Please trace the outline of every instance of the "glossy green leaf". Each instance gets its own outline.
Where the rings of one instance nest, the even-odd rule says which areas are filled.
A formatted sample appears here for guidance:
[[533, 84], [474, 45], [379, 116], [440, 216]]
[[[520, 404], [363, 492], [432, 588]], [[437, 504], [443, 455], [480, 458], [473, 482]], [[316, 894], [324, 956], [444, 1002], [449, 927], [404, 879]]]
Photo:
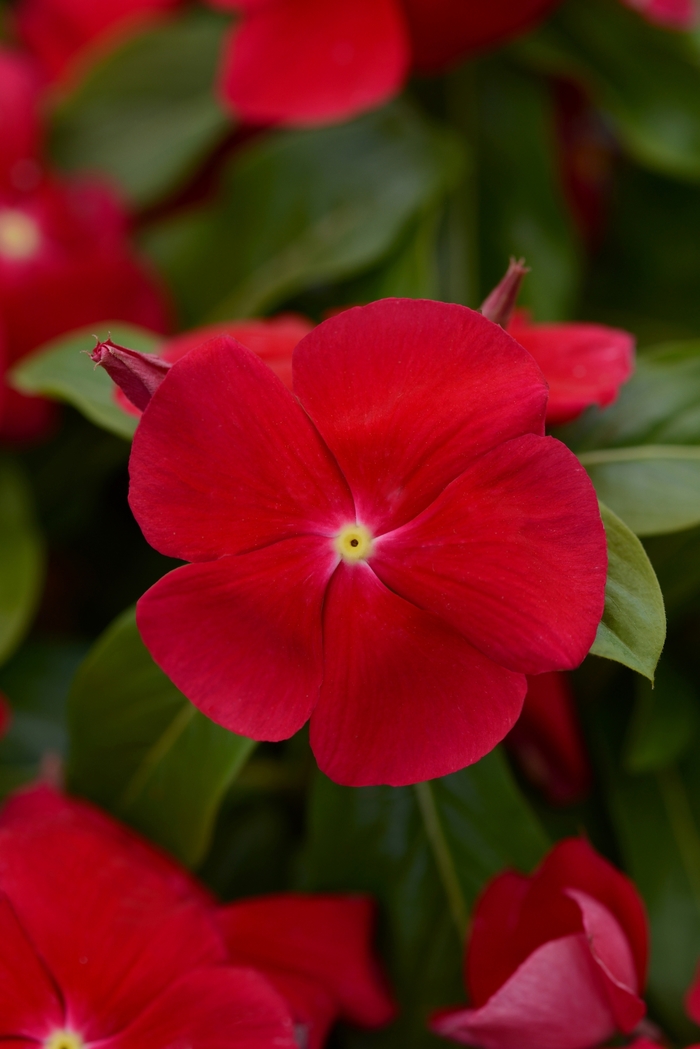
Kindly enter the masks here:
[[0, 663], [8, 658], [20, 642], [30, 624], [36, 608], [43, 580], [44, 555], [43, 542], [34, 519], [32, 498], [26, 479], [18, 464], [5, 456], [0, 461]]
[[619, 134], [630, 153], [645, 165], [683, 178], [700, 179], [700, 64], [697, 51], [688, 37], [655, 27], [616, 0], [568, 0], [534, 37], [519, 46], [519, 53], [550, 73], [578, 78], [594, 95], [613, 119]]
[[94, 800], [175, 854], [188, 865], [195, 866], [205, 854], [222, 797], [254, 747], [254, 742], [229, 732], [208, 720], [184, 697], [153, 662], [138, 633], [132, 609], [119, 617], [98, 641], [78, 671], [69, 698], [70, 753], [67, 772], [70, 788]]
[[624, 759], [625, 767], [631, 772], [646, 772], [664, 769], [675, 762], [693, 744], [700, 722], [700, 697], [696, 697], [692, 683], [676, 668], [665, 659], [659, 663], [653, 687], [649, 682], [639, 678], [636, 684], [636, 707], [627, 738]]
[[231, 122], [215, 98], [214, 83], [226, 21], [204, 10], [199, 10], [132, 38], [102, 61], [81, 83], [77, 91], [60, 106], [53, 119], [52, 153], [58, 164], [68, 171], [98, 170], [114, 178], [134, 204], [144, 206], [155, 201], [178, 186], [194, 171], [199, 163], [226, 134]]
[[398, 102], [345, 125], [309, 131], [276, 132], [238, 152], [226, 170], [216, 203], [154, 225], [143, 242], [173, 284], [186, 324], [196, 324], [204, 318], [243, 317], [272, 309], [288, 298], [316, 284], [348, 278], [386, 258], [413, 221], [444, 195], [458, 176], [463, 158], [458, 140], [450, 133], [434, 126], [405, 104]]
[[521, 305], [529, 307], [538, 320], [555, 320], [569, 316], [576, 298], [580, 277], [580, 253], [571, 215], [561, 187], [552, 98], [545, 82], [499, 59], [482, 62], [478, 75], [479, 140], [477, 153], [479, 177], [479, 218], [483, 264], [482, 297], [502, 278], [510, 256], [524, 256], [531, 269], [520, 296]]
[[111, 337], [116, 343], [145, 352], [153, 352], [162, 338], [146, 330], [120, 322], [105, 322], [64, 335], [21, 360], [9, 374], [9, 381], [19, 392], [41, 395], [71, 404], [93, 423], [130, 441], [139, 419], [123, 411], [115, 400], [113, 383], [103, 368], [94, 366], [87, 355], [94, 349], [96, 336]]
[[608, 571], [605, 599], [605, 609], [591, 653], [619, 662], [639, 672], [653, 681], [654, 671], [664, 644], [666, 633], [666, 621], [662, 594], [652, 566], [640, 541], [626, 525], [605, 505], [601, 504], [601, 513], [606, 533], [608, 548]]
[[664, 445], [644, 445], [580, 453], [580, 458], [595, 486], [599, 499], [608, 505], [638, 535], [643, 536], [675, 532], [700, 524], [700, 447]]
[[303, 865], [303, 887], [315, 890], [360, 890], [372, 893], [380, 902], [381, 944], [402, 1009], [397, 1021], [386, 1031], [368, 1035], [344, 1032], [345, 1039], [352, 1044], [411, 1047], [442, 1044], [427, 1032], [426, 1020], [433, 1009], [463, 1000], [462, 951], [455, 918], [463, 931], [465, 917], [485, 882], [509, 864], [527, 872], [539, 861], [547, 846], [546, 837], [516, 786], [500, 751], [495, 751], [473, 767], [415, 788], [344, 788], [319, 775], [311, 801], [309, 842]]

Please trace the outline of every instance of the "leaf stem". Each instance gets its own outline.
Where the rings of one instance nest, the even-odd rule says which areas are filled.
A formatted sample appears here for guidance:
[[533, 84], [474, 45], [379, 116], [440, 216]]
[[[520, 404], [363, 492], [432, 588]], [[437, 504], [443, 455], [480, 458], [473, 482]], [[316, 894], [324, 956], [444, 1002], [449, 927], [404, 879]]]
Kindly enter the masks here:
[[446, 895], [450, 911], [458, 931], [460, 942], [463, 942], [468, 922], [468, 911], [457, 874], [454, 862], [445, 837], [436, 806], [431, 783], [428, 781], [415, 784], [414, 788], [426, 832]]
[[681, 460], [700, 461], [700, 446], [682, 445], [644, 445], [638, 446], [603, 449], [577, 453], [580, 462], [585, 466], [612, 464], [619, 462], [665, 460]]
[[700, 909], [700, 837], [685, 789], [676, 767], [672, 766], [657, 773], [657, 781], [671, 827], [691, 889]]

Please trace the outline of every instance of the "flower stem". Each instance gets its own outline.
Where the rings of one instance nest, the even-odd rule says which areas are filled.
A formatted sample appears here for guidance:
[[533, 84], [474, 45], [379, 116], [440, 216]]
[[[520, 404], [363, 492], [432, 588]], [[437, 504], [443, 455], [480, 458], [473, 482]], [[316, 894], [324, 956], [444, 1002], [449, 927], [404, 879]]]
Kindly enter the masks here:
[[460, 941], [464, 941], [468, 920], [468, 911], [458, 878], [454, 862], [444, 834], [435, 802], [430, 781], [415, 784], [415, 790], [419, 807], [428, 839], [447, 899], [449, 908], [457, 929]]

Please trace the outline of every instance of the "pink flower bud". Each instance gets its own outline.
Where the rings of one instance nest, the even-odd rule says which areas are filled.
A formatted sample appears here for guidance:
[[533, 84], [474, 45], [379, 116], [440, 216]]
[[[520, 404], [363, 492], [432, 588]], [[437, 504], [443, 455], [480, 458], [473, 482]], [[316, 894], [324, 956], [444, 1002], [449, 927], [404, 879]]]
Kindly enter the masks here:
[[522, 281], [530, 269], [524, 265], [524, 259], [517, 260], [511, 256], [508, 269], [505, 275], [484, 301], [480, 310], [483, 316], [505, 328], [508, 324], [514, 311]]
[[155, 391], [160, 385], [172, 365], [156, 355], [144, 353], [119, 346], [109, 339], [104, 342], [99, 342], [90, 356], [96, 365], [102, 366], [132, 404], [141, 411], [145, 409]]

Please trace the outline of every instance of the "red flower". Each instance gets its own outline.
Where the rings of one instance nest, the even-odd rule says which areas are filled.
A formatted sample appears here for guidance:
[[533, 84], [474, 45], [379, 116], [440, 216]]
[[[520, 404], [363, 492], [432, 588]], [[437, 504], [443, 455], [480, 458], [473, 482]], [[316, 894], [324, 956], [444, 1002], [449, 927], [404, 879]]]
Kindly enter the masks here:
[[630, 7], [640, 12], [648, 21], [679, 30], [690, 30], [698, 24], [698, 6], [696, 0], [622, 0]]
[[183, 0], [19, 0], [16, 12], [17, 25], [23, 41], [39, 61], [47, 75], [52, 79], [63, 75], [76, 62], [84, 61], [91, 50], [108, 48], [129, 33], [153, 19], [179, 7]]
[[340, 782], [403, 784], [442, 775], [480, 759], [504, 736], [520, 712], [527, 684], [523, 675], [576, 666], [590, 649], [603, 608], [606, 567], [605, 538], [592, 485], [572, 453], [542, 432], [547, 390], [534, 360], [500, 328], [464, 306], [395, 298], [347, 311], [316, 327], [294, 350], [294, 397], [259, 358], [226, 336], [209, 341], [174, 364], [153, 396], [137, 430], [131, 456], [131, 506], [149, 542], [166, 555], [194, 562], [162, 578], [138, 603], [138, 626], [154, 658], [184, 693], [213, 720], [251, 738], [277, 740], [292, 736], [311, 715], [311, 743], [321, 768]]
[[[298, 342], [313, 328], [313, 324], [304, 317], [293, 314], [283, 314], [270, 319], [257, 319], [225, 322], [198, 328], [179, 335], [169, 340], [159, 347], [156, 352], [171, 364], [177, 361], [192, 349], [217, 335], [229, 335], [260, 356], [288, 388], [292, 389], [292, 353]], [[119, 405], [130, 414], [141, 415], [140, 410], [134, 406], [119, 387], [115, 385], [114, 396]]]
[[[117, 199], [102, 185], [92, 182], [60, 182], [47, 180], [31, 193], [0, 193], [0, 324], [5, 331], [8, 363], [12, 363], [47, 340], [80, 326], [104, 320], [128, 320], [160, 332], [167, 327], [167, 309], [162, 291], [128, 244], [126, 217]], [[11, 440], [35, 436], [41, 428], [45, 402], [26, 398], [7, 390], [0, 435]]]
[[632, 882], [601, 857], [582, 839], [569, 839], [557, 844], [531, 878], [509, 871], [492, 880], [475, 906], [472, 932], [466, 954], [466, 981], [474, 1007], [448, 1010], [433, 1018], [431, 1030], [467, 1045], [491, 1049], [589, 1049], [607, 1041], [618, 1030], [630, 1034], [645, 1013], [645, 1006], [639, 995], [646, 978], [648, 935], [644, 906]]
[[586, 796], [591, 787], [592, 773], [576, 712], [569, 682], [565, 674], [556, 672], [528, 677], [528, 689], [521, 716], [506, 738], [505, 743], [527, 777], [541, 789], [552, 804], [570, 804]]
[[371, 950], [371, 940], [374, 922], [374, 905], [367, 896], [307, 895], [289, 893], [238, 902], [220, 909], [219, 918], [232, 962], [237, 965], [250, 966], [263, 973], [289, 1005], [295, 1024], [296, 1041], [304, 1049], [321, 1049], [331, 1025], [339, 1018], [363, 1027], [381, 1027], [393, 1018], [395, 1010]]
[[517, 311], [507, 327], [508, 332], [532, 354], [542, 370], [549, 386], [549, 401], [547, 409], [547, 424], [558, 425], [574, 419], [587, 407], [594, 404], [604, 407], [616, 399], [621, 385], [629, 379], [634, 367], [634, 337], [625, 331], [590, 323], [532, 324], [524, 311]]
[[310, 125], [345, 119], [387, 101], [401, 90], [411, 65], [430, 72], [479, 49], [498, 43], [530, 27], [556, 4], [557, 0], [460, 0], [343, 0], [331, 4], [324, 0], [208, 0], [216, 8], [240, 12], [243, 22], [234, 29], [227, 45], [221, 77], [222, 99], [248, 122]]
[[41, 175], [37, 162], [42, 139], [42, 133], [39, 116], [40, 78], [32, 62], [23, 54], [0, 46], [0, 187], [17, 190], [32, 189]]
[[11, 800], [0, 817], [0, 1038], [19, 1048], [42, 1045], [50, 1049], [78, 1049], [99, 1042], [101, 1049], [147, 1049], [152, 1046], [196, 1045], [198, 1049], [295, 1049], [290, 1018], [284, 1003], [260, 973], [230, 965], [212, 903], [186, 874], [140, 839], [85, 803], [67, 800], [44, 786]]

